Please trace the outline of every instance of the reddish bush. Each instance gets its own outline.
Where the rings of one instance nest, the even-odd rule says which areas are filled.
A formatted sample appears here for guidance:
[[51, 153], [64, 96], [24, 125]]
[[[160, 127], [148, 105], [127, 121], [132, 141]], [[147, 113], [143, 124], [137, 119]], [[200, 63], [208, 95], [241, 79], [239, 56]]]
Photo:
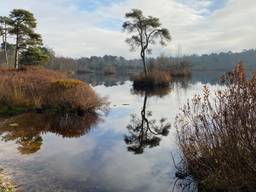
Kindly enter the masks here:
[[188, 103], [177, 117], [176, 126], [178, 134], [178, 142], [183, 155], [183, 166], [177, 175], [185, 176], [191, 176], [198, 185], [201, 190], [206, 191], [254, 191], [256, 187], [256, 128], [255, 124], [256, 120], [256, 74], [249, 81], [245, 77], [245, 71], [241, 62], [233, 72], [226, 74], [222, 79], [226, 84], [225, 90], [220, 90], [215, 93], [215, 97], [212, 99], [209, 98], [209, 90], [205, 87], [203, 96], [195, 96], [192, 102]]
[[62, 73], [50, 70], [37, 68], [26, 68], [20, 71], [5, 69], [0, 69], [0, 108], [10, 107], [13, 108], [36, 109], [47, 108], [68, 111], [80, 110], [78, 111], [83, 112], [91, 111], [96, 109], [103, 104], [103, 100], [98, 97], [91, 87], [84, 82], [70, 79]]

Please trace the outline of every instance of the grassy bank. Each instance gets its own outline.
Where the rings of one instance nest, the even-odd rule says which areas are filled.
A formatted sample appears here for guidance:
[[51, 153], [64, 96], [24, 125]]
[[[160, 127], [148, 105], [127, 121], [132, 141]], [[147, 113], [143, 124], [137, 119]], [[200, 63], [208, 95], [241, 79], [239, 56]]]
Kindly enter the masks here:
[[256, 173], [256, 128], [255, 124], [256, 120], [256, 73], [249, 81], [245, 76], [245, 71], [242, 64], [239, 64], [234, 71], [225, 75], [222, 79], [226, 86], [225, 90], [216, 91], [214, 98], [210, 98], [209, 90], [205, 87], [204, 92], [202, 96], [195, 96], [193, 100], [185, 106], [181, 113], [177, 116], [176, 126], [178, 133], [178, 141], [182, 154], [183, 162], [176, 175], [180, 178], [191, 177], [198, 186], [200, 191], [255, 191], [256, 185], [256, 181], [255, 177]]
[[169, 73], [167, 72], [165, 72], [156, 70], [154, 71], [149, 71], [146, 76], [144, 73], [142, 73], [132, 79], [133, 81], [133, 86], [135, 90], [151, 90], [157, 88], [162, 88], [169, 87], [170, 81], [171, 81], [171, 77]]
[[0, 113], [5, 114], [12, 114], [36, 110], [36, 111], [41, 112], [45, 110], [60, 112], [82, 113], [87, 112], [93, 112], [103, 105], [104, 101], [98, 97], [92, 88], [87, 84], [81, 81], [68, 78], [65, 74], [58, 72], [41, 68], [30, 67], [19, 70], [7, 69], [0, 68]]

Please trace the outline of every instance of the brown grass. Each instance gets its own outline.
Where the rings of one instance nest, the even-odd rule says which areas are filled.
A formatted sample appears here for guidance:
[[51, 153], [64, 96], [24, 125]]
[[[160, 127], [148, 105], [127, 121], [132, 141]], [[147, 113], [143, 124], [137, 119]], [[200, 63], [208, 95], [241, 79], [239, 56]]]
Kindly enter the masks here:
[[255, 191], [256, 185], [256, 128], [255, 124], [256, 120], [256, 73], [250, 80], [246, 80], [244, 68], [241, 62], [233, 72], [227, 74], [222, 78], [226, 85], [226, 90], [217, 91], [214, 98], [210, 100], [210, 96], [209, 90], [205, 87], [203, 96], [197, 96], [183, 108], [182, 112], [177, 117], [176, 126], [178, 133], [178, 141], [183, 157], [183, 163], [176, 175], [180, 177], [191, 176], [198, 185], [200, 191]]
[[146, 75], [143, 73], [142, 73], [134, 78], [133, 81], [133, 85], [134, 89], [141, 90], [145, 90], [149, 89], [160, 88], [169, 87], [170, 81], [171, 81], [171, 77], [168, 72], [158, 71], [160, 70], [153, 70], [155, 71], [151, 71]]
[[59, 72], [54, 71], [40, 68], [33, 68], [29, 67], [18, 71], [11, 69], [0, 69], [0, 108], [18, 108], [30, 110], [37, 109], [46, 109], [46, 108], [64, 111], [68, 112], [77, 111], [83, 112], [92, 111], [97, 109], [103, 104], [103, 100], [99, 98], [90, 86], [85, 83], [81, 81], [70, 79], [64, 74]]

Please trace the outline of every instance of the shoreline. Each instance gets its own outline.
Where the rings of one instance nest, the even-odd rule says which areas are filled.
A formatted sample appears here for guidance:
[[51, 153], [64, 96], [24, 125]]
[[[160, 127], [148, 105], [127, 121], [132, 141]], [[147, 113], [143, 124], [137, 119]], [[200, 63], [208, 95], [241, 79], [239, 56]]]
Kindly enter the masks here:
[[12, 177], [9, 173], [5, 172], [5, 170], [1, 168], [0, 169], [0, 192], [13, 192], [17, 191], [14, 189], [16, 188], [13, 181]]

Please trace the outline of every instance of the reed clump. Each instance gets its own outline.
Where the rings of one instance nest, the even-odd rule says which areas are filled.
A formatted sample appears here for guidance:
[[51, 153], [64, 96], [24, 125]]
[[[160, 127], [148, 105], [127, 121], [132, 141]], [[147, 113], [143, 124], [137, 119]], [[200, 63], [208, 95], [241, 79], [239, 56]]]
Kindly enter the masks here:
[[134, 89], [141, 90], [148, 90], [156, 88], [160, 88], [169, 87], [170, 81], [171, 81], [171, 77], [169, 73], [167, 72], [157, 70], [153, 70], [148, 72], [147, 75], [145, 73], [141, 73], [141, 74], [133, 78], [133, 85]]
[[246, 79], [243, 63], [239, 63], [236, 67], [234, 71], [227, 74], [222, 77], [223, 82], [225, 82], [225, 88], [216, 92], [213, 98], [206, 86], [202, 96], [198, 95], [194, 97], [192, 101], [187, 103], [179, 115], [177, 116], [176, 123], [178, 143], [182, 153], [182, 165], [179, 169], [176, 174], [180, 179], [188, 176], [193, 178], [198, 187], [199, 191], [255, 191], [256, 185], [256, 128], [255, 124], [256, 120], [256, 74], [250, 79]]
[[24, 112], [34, 110], [53, 110], [57, 112], [77, 112], [81, 113], [86, 112], [91, 112], [97, 109], [104, 104], [103, 99], [99, 98], [92, 88], [84, 82], [76, 80], [70, 79], [63, 73], [41, 68], [29, 67], [21, 70], [5, 69], [0, 69], [0, 113], [4, 114], [9, 113]]

